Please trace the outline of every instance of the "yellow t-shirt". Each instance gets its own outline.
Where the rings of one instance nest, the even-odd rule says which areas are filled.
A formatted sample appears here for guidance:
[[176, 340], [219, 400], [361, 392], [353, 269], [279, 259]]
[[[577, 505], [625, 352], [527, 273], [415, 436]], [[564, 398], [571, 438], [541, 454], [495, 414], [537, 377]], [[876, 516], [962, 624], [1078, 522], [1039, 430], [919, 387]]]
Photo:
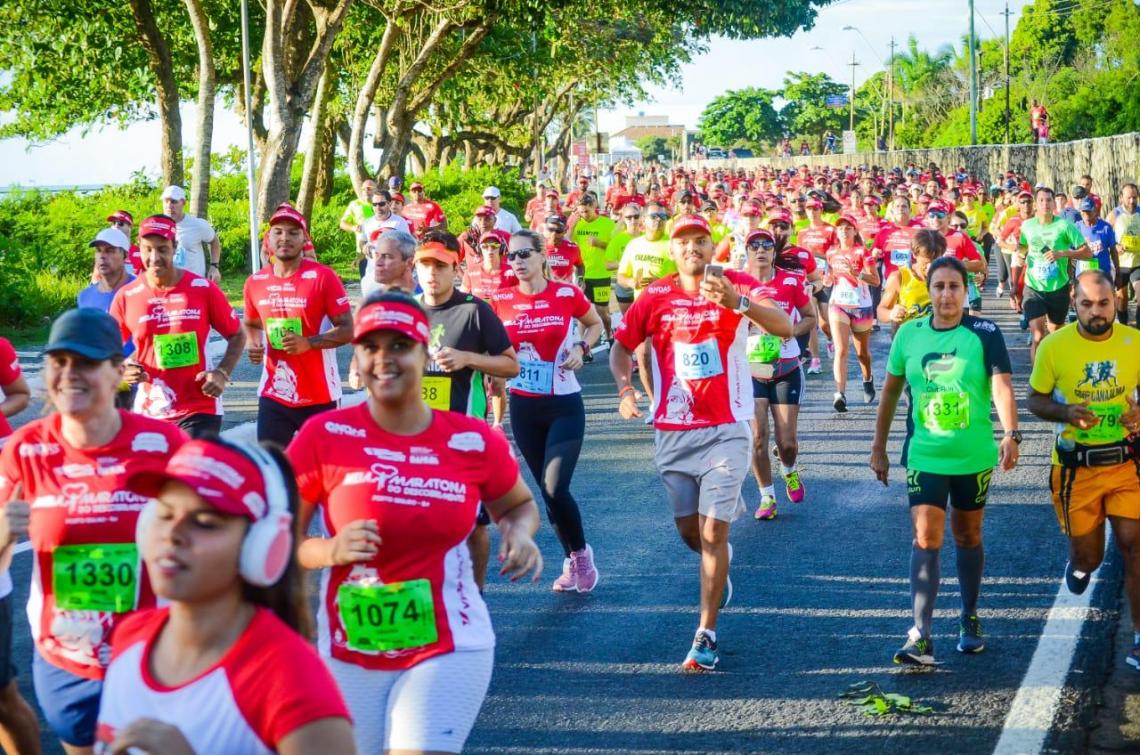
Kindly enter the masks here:
[[662, 238], [656, 241], [650, 241], [646, 236], [639, 236], [629, 242], [625, 248], [617, 271], [618, 275], [631, 278], [640, 279], [641, 285], [634, 289], [635, 299], [651, 283], [676, 272], [676, 266], [671, 255], [669, 238]]
[[1069, 404], [1087, 402], [1089, 407], [1100, 419], [1099, 424], [1085, 431], [1068, 424], [1058, 424], [1057, 431], [1063, 439], [1091, 446], [1116, 444], [1128, 435], [1119, 418], [1128, 408], [1126, 397], [1133, 395], [1140, 383], [1140, 330], [1116, 322], [1110, 338], [1102, 341], [1091, 340], [1081, 335], [1075, 322], [1047, 336], [1039, 345], [1029, 384], [1034, 391], [1052, 396], [1058, 403]]
[[931, 302], [926, 280], [918, 278], [909, 268], [903, 267], [898, 269], [899, 277], [898, 304], [907, 309], [907, 320], [930, 312]]
[[1119, 255], [1119, 264], [1121, 268], [1133, 268], [1140, 267], [1140, 210], [1127, 215], [1118, 213], [1113, 223], [1115, 236], [1122, 249]]

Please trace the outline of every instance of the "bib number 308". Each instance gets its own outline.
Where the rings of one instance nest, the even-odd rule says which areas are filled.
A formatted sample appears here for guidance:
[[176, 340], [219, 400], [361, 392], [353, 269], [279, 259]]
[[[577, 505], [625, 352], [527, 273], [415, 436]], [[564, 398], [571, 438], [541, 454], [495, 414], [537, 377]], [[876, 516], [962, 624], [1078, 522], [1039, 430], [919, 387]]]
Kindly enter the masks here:
[[337, 591], [341, 622], [347, 636], [347, 644], [350, 649], [368, 653], [407, 649], [433, 644], [438, 640], [431, 585], [426, 578], [382, 585], [366, 585], [342, 584]]

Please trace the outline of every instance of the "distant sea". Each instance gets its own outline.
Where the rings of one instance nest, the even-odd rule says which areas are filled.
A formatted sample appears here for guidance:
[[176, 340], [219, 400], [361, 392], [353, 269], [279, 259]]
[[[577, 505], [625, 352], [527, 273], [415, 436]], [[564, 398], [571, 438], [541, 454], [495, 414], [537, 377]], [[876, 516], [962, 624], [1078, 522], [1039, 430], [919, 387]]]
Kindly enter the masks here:
[[74, 191], [81, 194], [86, 194], [96, 192], [104, 188], [105, 184], [63, 185], [46, 185], [42, 186], [32, 185], [10, 184], [6, 186], [0, 186], [0, 198], [11, 193], [36, 190], [44, 192], [53, 193], [68, 191]]

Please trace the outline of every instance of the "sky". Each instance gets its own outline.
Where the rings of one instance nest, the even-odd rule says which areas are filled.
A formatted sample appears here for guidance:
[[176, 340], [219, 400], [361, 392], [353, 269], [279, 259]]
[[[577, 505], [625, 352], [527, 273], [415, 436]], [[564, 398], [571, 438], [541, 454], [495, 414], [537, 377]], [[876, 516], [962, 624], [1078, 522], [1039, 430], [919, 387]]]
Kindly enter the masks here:
[[[843, 83], [850, 82], [852, 52], [859, 64], [855, 69], [856, 85], [885, 66], [891, 35], [900, 46], [913, 33], [923, 49], [934, 49], [945, 44], [959, 44], [968, 31], [968, 0], [839, 0], [821, 11], [813, 28], [788, 38], [742, 41], [714, 39], [708, 51], [683, 68], [683, 87], [650, 87], [650, 100], [599, 114], [600, 130], [611, 133], [621, 129], [630, 115], [667, 115], [670, 122], [695, 128], [700, 113], [711, 99], [729, 89], [749, 87], [779, 88], [787, 71], [822, 72]], [[160, 127], [156, 121], [135, 124], [124, 130], [112, 127], [97, 129], [83, 135], [77, 129], [47, 144], [33, 145], [22, 139], [0, 140], [0, 187], [16, 184], [27, 186], [80, 185], [125, 182], [139, 169], [156, 178], [159, 174]], [[246, 141], [243, 125], [233, 113], [219, 106], [215, 115], [214, 150], [221, 153], [234, 144], [244, 148]], [[976, 32], [982, 39], [1004, 35], [1004, 0], [976, 0]], [[182, 107], [184, 140], [188, 154], [192, 153], [196, 120], [192, 103]], [[1010, 29], [1015, 26], [1025, 0], [1010, 0]], [[850, 25], [860, 31], [844, 31]]]

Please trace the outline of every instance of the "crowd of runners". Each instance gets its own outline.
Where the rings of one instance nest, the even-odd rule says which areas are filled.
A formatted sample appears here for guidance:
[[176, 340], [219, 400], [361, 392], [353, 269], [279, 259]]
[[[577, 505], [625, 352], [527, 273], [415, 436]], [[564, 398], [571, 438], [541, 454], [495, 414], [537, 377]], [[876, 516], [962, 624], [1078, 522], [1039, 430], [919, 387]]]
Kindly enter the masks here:
[[[602, 525], [572, 493], [573, 474], [588, 433], [578, 371], [607, 350], [617, 418], [653, 425], [654, 458], [681, 542], [699, 556], [698, 626], [680, 668], [708, 672], [718, 666], [717, 614], [733, 599], [731, 525], [745, 514], [767, 523], [777, 518], [776, 476], [793, 504], [826, 497], [798, 467], [799, 410], [814, 382], [841, 416], [853, 400], [879, 406], [867, 473], [888, 484], [887, 444], [900, 399], [906, 396], [903, 466], [913, 526], [910, 579], [914, 620], [894, 662], [933, 665], [932, 625], [948, 510], [961, 592], [958, 652], [974, 655], [986, 647], [977, 609], [984, 571], [983, 518], [992, 473], [1019, 462], [1017, 384], [1029, 385], [1024, 408], [1057, 427], [1047, 489], [1071, 546], [1065, 583], [1080, 594], [1103, 557], [1106, 519], [1126, 560], [1126, 586], [1135, 624], [1140, 624], [1140, 332], [1126, 323], [1140, 320], [1140, 217], [1137, 185], [1126, 184], [1111, 210], [1085, 175], [1065, 194], [1010, 172], [994, 180], [937, 167], [659, 171], [631, 164], [602, 180], [576, 176], [570, 191], [542, 181], [518, 218], [491, 185], [471, 219], [449, 219], [418, 183], [364, 181], [340, 225], [358, 241], [361, 300], [352, 301], [340, 277], [321, 262], [304, 216], [285, 203], [268, 218], [261, 269], [247, 278], [239, 315], [219, 287], [220, 243], [209, 223], [184, 213], [185, 191], [169, 186], [160, 213], [140, 219], [121, 209], [94, 238], [92, 284], [52, 326], [41, 375], [52, 412], [12, 431], [0, 417], [0, 747], [12, 752], [39, 752], [38, 717], [16, 689], [15, 671], [30, 672], [43, 718], [67, 752], [459, 752], [475, 723], [493, 672], [495, 636], [482, 594], [491, 563], [509, 581], [542, 579], [539, 498], [563, 553], [550, 585], [555, 592], [595, 592], [617, 554], [595, 553], [588, 534]], [[242, 358], [260, 367], [255, 445], [219, 438], [231, 376]], [[25, 538], [34, 558], [27, 615], [36, 650], [31, 657], [12, 657], [11, 558]], [[0, 411], [5, 419], [25, 409], [32, 394], [10, 344], [0, 338]], [[1005, 335], [983, 312], [996, 305], [1020, 312], [1032, 362], [1031, 375], [1013, 375]], [[320, 575], [315, 617], [305, 599], [304, 572]], [[890, 345], [886, 366], [871, 360], [875, 339]], [[353, 353], [346, 377], [335, 358], [340, 347]], [[852, 351], [862, 391], [848, 390]], [[343, 380], [366, 400], [343, 402]], [[1127, 661], [1140, 670], [1140, 632]], [[222, 352], [206, 348], [212, 332], [225, 341]]]

